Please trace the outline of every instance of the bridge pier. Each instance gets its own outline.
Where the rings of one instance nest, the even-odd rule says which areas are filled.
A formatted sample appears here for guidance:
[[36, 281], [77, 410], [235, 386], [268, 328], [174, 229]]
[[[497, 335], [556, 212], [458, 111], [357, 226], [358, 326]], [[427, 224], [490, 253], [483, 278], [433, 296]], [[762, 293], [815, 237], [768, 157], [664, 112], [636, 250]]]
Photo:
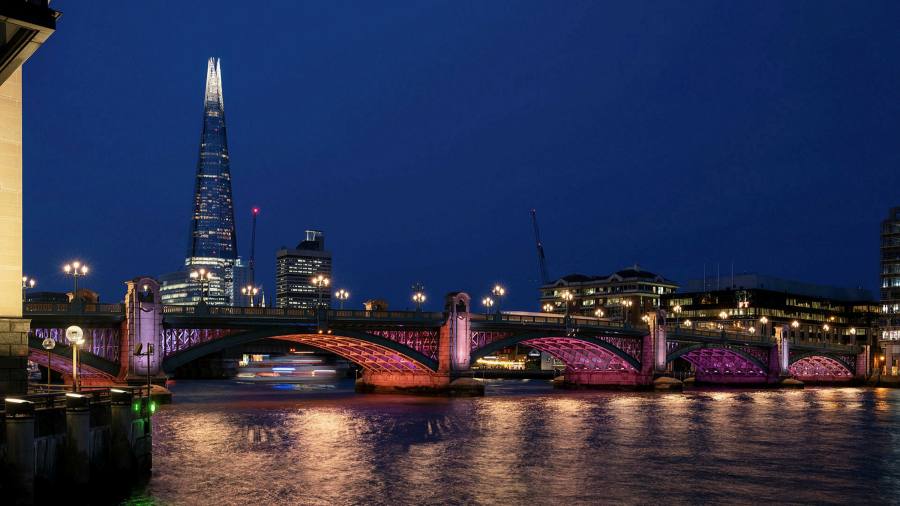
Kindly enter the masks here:
[[448, 318], [441, 327], [438, 336], [438, 370], [434, 372], [394, 372], [378, 371], [366, 369], [355, 385], [358, 392], [379, 393], [404, 393], [426, 395], [478, 396], [484, 394], [484, 385], [470, 378], [461, 377], [460, 373], [468, 371], [471, 351], [470, 312], [470, 296], [462, 292], [454, 292], [447, 295], [445, 310]]
[[[125, 301], [126, 320], [124, 324], [125, 328], [121, 334], [119, 379], [134, 384], [146, 384], [148, 376], [153, 381], [165, 376], [161, 372], [161, 363], [163, 355], [162, 338], [163, 319], [162, 306], [159, 294], [159, 285], [154, 279], [147, 277], [138, 277], [126, 282], [127, 290]], [[134, 355], [139, 347], [142, 355]], [[152, 351], [148, 357], [148, 351]]]

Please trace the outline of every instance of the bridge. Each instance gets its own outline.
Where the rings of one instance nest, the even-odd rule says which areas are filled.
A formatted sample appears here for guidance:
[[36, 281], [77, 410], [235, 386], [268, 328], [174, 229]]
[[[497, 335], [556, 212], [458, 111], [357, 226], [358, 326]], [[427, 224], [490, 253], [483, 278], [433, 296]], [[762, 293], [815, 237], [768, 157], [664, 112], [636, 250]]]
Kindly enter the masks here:
[[[158, 283], [150, 277], [130, 280], [124, 304], [84, 304], [26, 303], [24, 309], [25, 317], [31, 319], [30, 360], [71, 377], [71, 344], [65, 339], [65, 327], [79, 324], [85, 331], [80, 374], [86, 383], [102, 384], [146, 381], [147, 375], [160, 379], [191, 362], [228, 348], [268, 338], [312, 346], [335, 354], [357, 364], [363, 371], [357, 387], [363, 391], [449, 392], [473, 388], [464, 378], [478, 359], [518, 343], [548, 353], [566, 365], [562, 374], [565, 384], [648, 388], [656, 377], [671, 374], [673, 364], [678, 358], [688, 362], [698, 383], [767, 385], [792, 377], [805, 382], [842, 383], [867, 375], [866, 356], [857, 347], [820, 343], [790, 343], [788, 328], [776, 328], [774, 338], [742, 332], [711, 331], [668, 325], [661, 316], [650, 314], [646, 326], [633, 326], [598, 318], [516, 313], [472, 314], [469, 295], [460, 292], [448, 294], [444, 311], [376, 311], [207, 306], [168, 306], [160, 304]], [[133, 349], [152, 344], [156, 351], [150, 358], [134, 356]], [[40, 345], [44, 338], [54, 339], [58, 345], [49, 355]]]

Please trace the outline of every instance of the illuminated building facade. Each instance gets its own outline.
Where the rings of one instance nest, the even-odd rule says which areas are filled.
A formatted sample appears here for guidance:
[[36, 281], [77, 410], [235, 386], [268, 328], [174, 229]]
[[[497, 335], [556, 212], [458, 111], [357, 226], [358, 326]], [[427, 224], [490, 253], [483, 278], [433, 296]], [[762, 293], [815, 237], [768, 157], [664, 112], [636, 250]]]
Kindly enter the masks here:
[[663, 295], [663, 304], [667, 312], [668, 324], [716, 330], [724, 327], [730, 330], [735, 327], [775, 337], [775, 327], [787, 325], [793, 342], [848, 344], [867, 344], [873, 336], [879, 309], [871, 292], [861, 288], [844, 288], [791, 281], [757, 274], [744, 274], [735, 276], [730, 288], [715, 290], [704, 290], [704, 280], [687, 281], [682, 292]]
[[890, 210], [888, 217], [882, 222], [881, 237], [881, 285], [880, 299], [882, 316], [881, 321], [880, 343], [884, 356], [883, 363], [877, 365], [885, 365], [885, 372], [889, 374], [900, 374], [900, 207], [895, 207]]
[[[243, 268], [238, 257], [232, 196], [231, 175], [226, 130], [220, 60], [211, 57], [208, 62], [204, 103], [203, 123], [196, 174], [193, 206], [188, 247], [183, 270], [160, 276], [161, 296], [163, 304], [197, 304], [201, 299], [212, 305], [239, 305], [239, 285], [236, 281], [236, 271]], [[206, 282], [190, 277], [190, 273], [201, 269], [213, 274]]]
[[568, 302], [569, 313], [573, 315], [596, 316], [599, 309], [605, 318], [621, 320], [626, 316], [631, 323], [638, 322], [642, 314], [659, 307], [661, 296], [674, 292], [678, 284], [657, 274], [642, 269], [635, 265], [609, 275], [599, 276], [592, 276], [580, 274], [571, 274], [541, 287], [540, 307], [546, 312], [548, 308], [555, 313], [565, 313], [566, 309], [565, 297], [567, 293], [573, 298]]
[[295, 249], [282, 248], [276, 252], [276, 306], [284, 308], [315, 308], [319, 302], [326, 307], [330, 307], [331, 297], [331, 291], [329, 287], [317, 287], [312, 281], [313, 276], [322, 275], [330, 279], [332, 272], [332, 260], [331, 253], [325, 249], [325, 239], [322, 231], [312, 230], [307, 230], [305, 240], [301, 241]]

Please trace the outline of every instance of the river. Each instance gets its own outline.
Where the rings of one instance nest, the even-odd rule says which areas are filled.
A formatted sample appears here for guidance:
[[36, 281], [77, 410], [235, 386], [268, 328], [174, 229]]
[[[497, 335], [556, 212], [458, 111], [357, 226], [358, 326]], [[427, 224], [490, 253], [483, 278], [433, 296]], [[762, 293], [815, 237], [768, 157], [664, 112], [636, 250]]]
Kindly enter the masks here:
[[162, 407], [154, 418], [154, 457], [152, 478], [128, 502], [134, 504], [475, 504], [722, 503], [745, 504], [768, 502], [841, 503], [896, 502], [900, 494], [900, 390], [853, 388], [809, 388], [801, 390], [700, 390], [672, 393], [553, 390], [545, 381], [489, 381], [485, 397], [455, 399], [353, 394], [352, 383], [298, 386], [182, 381], [173, 386], [176, 402]]

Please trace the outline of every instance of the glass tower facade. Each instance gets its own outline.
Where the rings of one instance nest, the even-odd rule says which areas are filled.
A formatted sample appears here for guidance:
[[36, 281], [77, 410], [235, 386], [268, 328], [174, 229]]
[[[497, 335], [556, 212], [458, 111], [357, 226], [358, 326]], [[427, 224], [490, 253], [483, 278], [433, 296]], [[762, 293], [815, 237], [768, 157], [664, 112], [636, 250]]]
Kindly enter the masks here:
[[[161, 276], [161, 297], [164, 304], [197, 304], [201, 299], [212, 305], [234, 305], [238, 300], [235, 293], [239, 291], [235, 282], [235, 271], [243, 267], [237, 255], [230, 164], [227, 141], [220, 61], [216, 58], [209, 58], [207, 69], [203, 121], [196, 172], [194, 196], [187, 250], [183, 270]], [[190, 271], [204, 269], [213, 275], [207, 283], [190, 278]]]

